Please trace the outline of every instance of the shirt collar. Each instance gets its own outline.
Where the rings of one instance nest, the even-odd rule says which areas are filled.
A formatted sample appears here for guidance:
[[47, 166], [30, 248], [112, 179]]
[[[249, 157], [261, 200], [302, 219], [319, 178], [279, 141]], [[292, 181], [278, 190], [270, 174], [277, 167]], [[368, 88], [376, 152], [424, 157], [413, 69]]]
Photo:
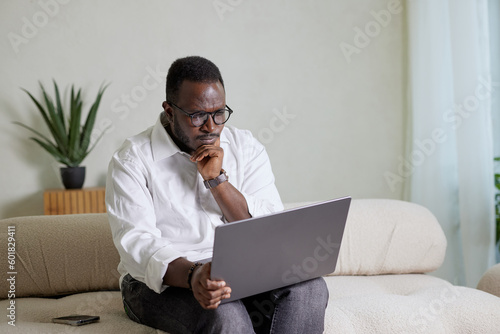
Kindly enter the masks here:
[[[162, 114], [161, 112], [153, 128], [151, 136], [151, 141], [153, 157], [153, 161], [158, 161], [167, 158], [171, 157], [177, 153], [189, 156], [188, 154], [180, 150], [179, 148], [172, 139], [164, 127], [162, 123]], [[230, 143], [226, 134], [226, 128], [225, 126], [221, 133], [220, 138], [221, 145], [224, 144], [230, 144]]]

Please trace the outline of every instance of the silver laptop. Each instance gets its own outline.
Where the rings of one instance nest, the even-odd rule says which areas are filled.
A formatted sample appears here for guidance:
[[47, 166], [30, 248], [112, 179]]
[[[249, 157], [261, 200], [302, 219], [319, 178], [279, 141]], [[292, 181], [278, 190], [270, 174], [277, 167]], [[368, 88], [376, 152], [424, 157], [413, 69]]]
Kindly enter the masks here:
[[288, 210], [264, 216], [221, 225], [216, 227], [211, 271], [211, 279], [216, 280], [223, 280], [232, 288], [231, 298], [221, 301], [224, 303], [318, 277], [333, 272], [335, 269], [351, 200], [351, 196]]

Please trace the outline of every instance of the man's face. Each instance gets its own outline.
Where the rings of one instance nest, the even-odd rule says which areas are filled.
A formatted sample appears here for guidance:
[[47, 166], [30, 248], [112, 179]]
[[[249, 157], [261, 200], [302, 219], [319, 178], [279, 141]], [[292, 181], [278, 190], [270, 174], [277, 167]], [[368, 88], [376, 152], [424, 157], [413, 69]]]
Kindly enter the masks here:
[[[165, 102], [163, 104], [164, 111], [170, 116], [169, 133], [181, 150], [191, 154], [201, 145], [214, 145], [219, 137], [224, 125], [219, 125], [215, 124], [212, 117], [208, 117], [207, 122], [200, 127], [194, 127], [189, 116], [186, 115], [181, 111]], [[207, 83], [194, 82], [185, 80], [181, 85], [178, 94], [178, 100], [174, 103], [188, 113], [203, 112], [213, 112], [225, 108], [225, 93], [221, 82]]]

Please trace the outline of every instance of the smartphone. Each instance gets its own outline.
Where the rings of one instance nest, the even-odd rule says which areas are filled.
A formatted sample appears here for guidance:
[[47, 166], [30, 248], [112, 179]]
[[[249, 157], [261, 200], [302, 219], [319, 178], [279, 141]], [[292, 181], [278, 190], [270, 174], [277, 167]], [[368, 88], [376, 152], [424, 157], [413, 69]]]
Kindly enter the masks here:
[[52, 319], [52, 322], [56, 323], [67, 324], [74, 326], [79, 326], [99, 321], [100, 317], [99, 316], [79, 315], [69, 315], [71, 316], [67, 316], [55, 318]]

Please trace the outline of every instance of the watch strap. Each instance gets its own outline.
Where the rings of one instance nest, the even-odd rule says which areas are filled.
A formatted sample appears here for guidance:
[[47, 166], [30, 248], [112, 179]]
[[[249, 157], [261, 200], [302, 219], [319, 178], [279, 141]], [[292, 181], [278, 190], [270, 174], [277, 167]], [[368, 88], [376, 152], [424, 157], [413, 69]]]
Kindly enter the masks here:
[[228, 181], [228, 177], [224, 169], [221, 169], [220, 175], [217, 177], [213, 179], [208, 180], [204, 180], [204, 184], [207, 189], [210, 189], [215, 187], [224, 182]]

